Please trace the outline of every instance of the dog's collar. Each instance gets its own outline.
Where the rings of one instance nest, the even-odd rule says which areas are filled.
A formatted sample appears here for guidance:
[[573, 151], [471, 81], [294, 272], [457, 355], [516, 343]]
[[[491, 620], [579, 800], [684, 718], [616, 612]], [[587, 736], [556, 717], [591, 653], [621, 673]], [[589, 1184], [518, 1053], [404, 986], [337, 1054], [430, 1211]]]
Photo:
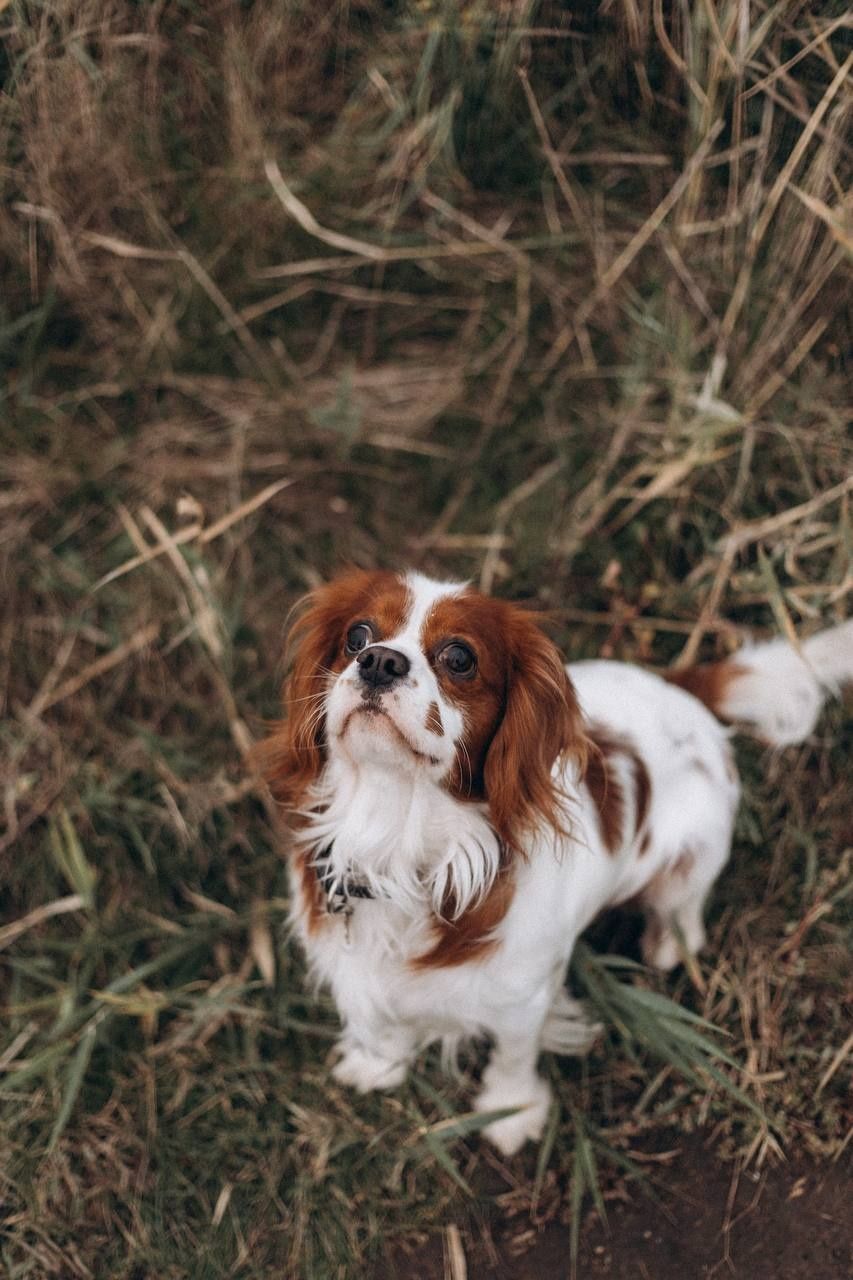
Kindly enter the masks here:
[[[354, 909], [353, 900], [375, 900], [377, 896], [371, 888], [367, 880], [348, 871], [341, 874], [332, 867], [333, 844], [329, 843], [321, 849], [311, 863], [321, 890], [324, 895], [328, 914], [351, 916]], [[499, 844], [501, 866], [505, 865], [507, 854], [506, 844], [501, 840]]]
[[351, 914], [353, 908], [352, 899], [372, 899], [376, 896], [365, 879], [348, 872], [341, 875], [332, 867], [332, 845], [330, 844], [321, 849], [312, 863], [320, 887], [325, 897], [327, 912], [332, 915]]

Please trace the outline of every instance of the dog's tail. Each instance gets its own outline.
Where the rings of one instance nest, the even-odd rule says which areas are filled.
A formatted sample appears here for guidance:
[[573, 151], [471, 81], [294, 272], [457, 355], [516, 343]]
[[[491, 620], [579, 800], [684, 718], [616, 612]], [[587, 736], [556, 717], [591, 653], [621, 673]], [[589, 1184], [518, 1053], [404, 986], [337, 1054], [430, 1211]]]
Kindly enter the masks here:
[[813, 729], [826, 697], [837, 694], [842, 685], [853, 680], [853, 619], [804, 639], [798, 649], [781, 639], [744, 647], [728, 660], [663, 673], [666, 679], [693, 694], [724, 722], [744, 725], [771, 745], [779, 747], [803, 741]]

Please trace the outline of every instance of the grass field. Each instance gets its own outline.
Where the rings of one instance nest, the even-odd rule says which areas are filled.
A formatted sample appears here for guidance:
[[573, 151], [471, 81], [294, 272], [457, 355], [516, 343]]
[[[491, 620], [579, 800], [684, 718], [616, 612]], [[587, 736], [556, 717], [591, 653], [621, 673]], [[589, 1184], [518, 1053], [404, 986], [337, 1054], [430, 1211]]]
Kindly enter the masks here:
[[771, 757], [749, 742], [738, 749], [746, 788], [734, 855], [711, 906], [710, 947], [693, 971], [663, 980], [600, 958], [634, 944], [630, 922], [596, 927], [574, 977], [605, 1015], [609, 1034], [588, 1061], [545, 1060], [560, 1101], [541, 1149], [499, 1162], [466, 1120], [474, 1051], [452, 1081], [429, 1056], [404, 1090], [364, 1101], [333, 1085], [327, 1069], [336, 1016], [305, 990], [300, 959], [286, 939], [287, 885], [279, 818], [245, 758], [277, 710], [286, 615], [299, 596], [345, 562], [451, 573], [550, 610], [567, 656], [613, 655], [662, 665], [731, 651], [745, 635], [803, 632], [846, 615], [853, 580], [850, 407], [851, 19], [844, 3], [624, 0], [574, 6], [506, 0], [255, 0], [8, 0], [0, 5], [0, 432], [2, 595], [0, 678], [4, 834], [0, 835], [0, 1273], [11, 1278], [381, 1277], [387, 1249], [450, 1228], [468, 1252], [498, 1229], [526, 1238], [551, 1219], [572, 1221], [624, 1177], [635, 1195], [644, 1144], [704, 1127], [723, 1157], [841, 1159], [850, 1130], [850, 727], [836, 703], [806, 746]]

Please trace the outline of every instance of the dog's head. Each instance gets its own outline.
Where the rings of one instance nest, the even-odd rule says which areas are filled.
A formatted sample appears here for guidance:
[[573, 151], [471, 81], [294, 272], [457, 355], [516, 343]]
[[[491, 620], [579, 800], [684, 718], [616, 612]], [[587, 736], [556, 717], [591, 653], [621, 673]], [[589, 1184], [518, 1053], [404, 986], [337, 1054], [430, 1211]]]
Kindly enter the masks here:
[[355, 770], [369, 767], [386, 772], [389, 788], [404, 775], [418, 773], [461, 800], [485, 801], [492, 827], [508, 849], [520, 850], [525, 832], [542, 825], [562, 830], [560, 791], [553, 775], [555, 762], [566, 753], [582, 756], [584, 739], [574, 692], [557, 650], [531, 614], [508, 602], [485, 596], [463, 584], [439, 582], [414, 573], [351, 571], [313, 593], [292, 634], [294, 660], [285, 691], [286, 720], [273, 737], [270, 774], [274, 791], [290, 808], [300, 808], [329, 760], [344, 760]]

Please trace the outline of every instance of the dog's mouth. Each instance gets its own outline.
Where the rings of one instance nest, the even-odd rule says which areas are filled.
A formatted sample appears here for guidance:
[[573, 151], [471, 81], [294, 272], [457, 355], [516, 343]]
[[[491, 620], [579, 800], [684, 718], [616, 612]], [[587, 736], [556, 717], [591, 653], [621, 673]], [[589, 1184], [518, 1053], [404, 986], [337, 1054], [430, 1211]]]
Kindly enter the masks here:
[[391, 730], [410, 750], [414, 749], [406, 736], [398, 727], [386, 710], [374, 696], [362, 700], [360, 704], [353, 708], [346, 717], [341, 728], [341, 736], [345, 735], [354, 719], [361, 716], [377, 719], [383, 719]]
[[434, 766], [440, 763], [439, 758], [420, 751], [399, 727], [376, 697], [368, 696], [357, 706], [350, 711], [341, 727], [340, 736], [343, 737], [347, 732], [351, 723], [356, 716], [363, 716], [384, 720], [393, 735], [408, 751], [411, 755]]

